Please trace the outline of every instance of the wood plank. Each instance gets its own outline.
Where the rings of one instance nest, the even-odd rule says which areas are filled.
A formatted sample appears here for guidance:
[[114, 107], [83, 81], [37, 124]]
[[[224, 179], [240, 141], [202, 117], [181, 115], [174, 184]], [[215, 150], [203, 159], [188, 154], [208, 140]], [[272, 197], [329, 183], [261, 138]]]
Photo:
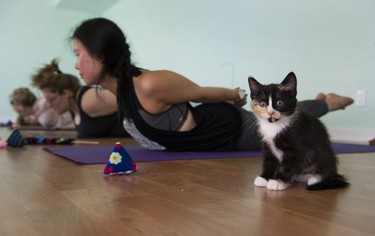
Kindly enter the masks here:
[[[296, 184], [284, 191], [273, 191], [253, 186], [254, 178], [261, 172], [261, 157], [208, 160], [150, 162], [138, 163], [140, 169], [138, 173], [124, 176], [113, 176], [105, 177], [102, 172], [105, 165], [81, 165], [54, 155], [44, 150], [42, 145], [28, 145], [21, 148], [12, 148], [0, 149], [0, 235], [68, 235], [253, 235], [375, 235], [375, 153], [339, 154], [339, 172], [346, 175], [351, 183], [350, 188], [315, 192], [307, 192], [302, 184]], [[110, 145], [115, 143], [118, 139], [99, 139], [100, 145]], [[0, 128], [0, 134], [2, 138], [10, 132]], [[121, 139], [126, 144], [135, 142], [130, 139]]]

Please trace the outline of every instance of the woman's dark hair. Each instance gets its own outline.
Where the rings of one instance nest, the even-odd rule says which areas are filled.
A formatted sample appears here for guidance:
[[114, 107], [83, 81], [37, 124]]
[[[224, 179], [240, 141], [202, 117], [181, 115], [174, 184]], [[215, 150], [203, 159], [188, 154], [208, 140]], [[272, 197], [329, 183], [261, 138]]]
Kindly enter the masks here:
[[119, 115], [122, 119], [123, 116], [130, 118], [131, 116], [129, 101], [129, 92], [133, 87], [132, 77], [137, 76], [141, 73], [139, 69], [134, 66], [131, 61], [131, 53], [127, 42], [125, 36], [119, 27], [113, 22], [104, 18], [94, 18], [83, 21], [74, 31], [71, 40], [76, 39], [80, 41], [91, 56], [94, 56], [102, 60], [103, 66], [98, 83], [99, 84], [105, 74], [111, 74], [118, 78], [117, 85], [117, 98]]

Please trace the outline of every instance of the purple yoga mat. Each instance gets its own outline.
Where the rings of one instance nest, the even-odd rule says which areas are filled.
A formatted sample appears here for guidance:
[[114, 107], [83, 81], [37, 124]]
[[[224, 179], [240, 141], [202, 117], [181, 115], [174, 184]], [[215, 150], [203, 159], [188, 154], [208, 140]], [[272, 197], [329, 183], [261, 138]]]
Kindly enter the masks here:
[[[128, 145], [130, 146], [123, 145], [135, 162], [161, 161], [174, 160], [182, 160], [205, 159], [211, 159], [245, 157], [252, 157], [261, 156], [261, 150], [251, 151], [244, 151], [222, 152], [184, 152], [150, 151], [138, 145]], [[53, 146], [44, 148], [57, 155], [82, 164], [95, 164], [106, 163], [113, 150], [113, 146]]]
[[[123, 145], [135, 162], [159, 161], [176, 160], [212, 159], [235, 158], [260, 157], [262, 154], [260, 150], [252, 151], [243, 151], [221, 152], [177, 152], [155, 151], [150, 151], [140, 146], [136, 145], [127, 146]], [[46, 147], [47, 150], [57, 155], [82, 164], [101, 164], [107, 162], [114, 146], [55, 146], [53, 147]], [[333, 143], [333, 149], [336, 154], [353, 153], [375, 152], [375, 146], [350, 144], [345, 144]]]

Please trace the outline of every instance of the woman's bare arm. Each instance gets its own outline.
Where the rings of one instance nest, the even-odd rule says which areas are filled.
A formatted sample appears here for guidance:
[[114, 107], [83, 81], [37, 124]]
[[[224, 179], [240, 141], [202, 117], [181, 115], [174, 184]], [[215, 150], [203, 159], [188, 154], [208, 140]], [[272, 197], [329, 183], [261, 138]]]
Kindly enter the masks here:
[[190, 101], [194, 102], [209, 103], [224, 102], [231, 101], [234, 103], [240, 101], [244, 102], [239, 89], [231, 89], [219, 87], [202, 87], [181, 75], [171, 71], [152, 71], [147, 73], [142, 78], [142, 89], [146, 95], [166, 104], [175, 104]]
[[81, 105], [84, 112], [85, 112], [91, 117], [95, 117], [108, 115], [117, 112], [117, 107], [116, 96], [112, 93], [107, 90], [102, 88], [98, 88], [98, 91], [96, 88], [92, 88], [87, 91], [84, 94], [81, 101]]

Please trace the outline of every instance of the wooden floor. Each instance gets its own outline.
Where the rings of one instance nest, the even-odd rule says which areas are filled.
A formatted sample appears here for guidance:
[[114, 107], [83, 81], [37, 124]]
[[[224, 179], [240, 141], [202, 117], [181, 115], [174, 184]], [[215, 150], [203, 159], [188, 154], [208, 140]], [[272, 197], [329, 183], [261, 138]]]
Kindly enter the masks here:
[[[45, 151], [41, 145], [28, 145], [21, 148], [12, 148], [0, 149], [0, 235], [106, 235], [191, 235], [196, 236], [223, 235], [227, 236], [238, 235], [304, 235], [332, 235], [336, 236], [375, 235], [375, 153], [339, 155], [339, 171], [348, 177], [352, 185], [349, 189], [314, 192], [307, 192], [302, 185], [295, 185], [284, 191], [271, 191], [253, 186], [253, 181], [261, 169], [261, 158], [154, 162], [138, 163], [140, 169], [138, 173], [125, 176], [104, 177], [102, 173], [104, 165], [80, 165]], [[125, 143], [133, 141], [122, 139], [102, 139], [100, 145], [114, 144], [115, 140]], [[0, 132], [2, 139], [6, 139], [8, 130], [2, 128]], [[72, 135], [70, 132], [62, 135]]]

